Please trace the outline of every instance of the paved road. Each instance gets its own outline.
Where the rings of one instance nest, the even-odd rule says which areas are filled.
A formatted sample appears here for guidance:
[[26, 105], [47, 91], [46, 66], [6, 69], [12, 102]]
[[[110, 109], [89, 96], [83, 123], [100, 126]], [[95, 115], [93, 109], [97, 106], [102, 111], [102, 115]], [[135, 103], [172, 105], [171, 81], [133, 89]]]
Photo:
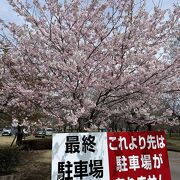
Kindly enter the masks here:
[[169, 158], [169, 159], [171, 174], [172, 180], [180, 180], [180, 152], [174, 152], [170, 151], [168, 152]]

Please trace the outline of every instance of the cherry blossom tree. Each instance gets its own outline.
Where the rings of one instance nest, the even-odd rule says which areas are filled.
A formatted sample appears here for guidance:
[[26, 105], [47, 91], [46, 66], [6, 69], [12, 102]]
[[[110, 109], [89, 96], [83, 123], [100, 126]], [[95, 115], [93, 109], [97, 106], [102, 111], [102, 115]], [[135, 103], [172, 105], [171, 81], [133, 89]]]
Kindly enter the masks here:
[[1, 74], [1, 96], [5, 99], [6, 103], [1, 107], [5, 111], [15, 109], [19, 109], [23, 112], [33, 113], [36, 110], [45, 114], [49, 117], [55, 118], [59, 124], [81, 125], [80, 131], [85, 128], [106, 126], [110, 119], [108, 118], [114, 113], [119, 113], [129, 121], [135, 121], [141, 124], [150, 124], [150, 119], [147, 121], [142, 121], [133, 113], [136, 109], [147, 115], [153, 109], [157, 109], [164, 93], [177, 92], [180, 90], [180, 84], [177, 80], [180, 70], [180, 66], [179, 55], [170, 58], [167, 42], [170, 36], [178, 32], [177, 26], [179, 17], [180, 7], [175, 4], [172, 10], [162, 10], [159, 5], [155, 5], [149, 13], [146, 9], [146, 5], [145, 0], [138, 1], [132, 0], [75, 0], [71, 1], [65, 0], [60, 1], [56, 0], [47, 0], [43, 1], [37, 0], [30, 1], [8, 0], [9, 3], [13, 8], [24, 20], [24, 24], [20, 25], [13, 23], [8, 23], [1, 20], [1, 25], [4, 29], [1, 35], [1, 47], [4, 51], [1, 52], [1, 66], [4, 70]]

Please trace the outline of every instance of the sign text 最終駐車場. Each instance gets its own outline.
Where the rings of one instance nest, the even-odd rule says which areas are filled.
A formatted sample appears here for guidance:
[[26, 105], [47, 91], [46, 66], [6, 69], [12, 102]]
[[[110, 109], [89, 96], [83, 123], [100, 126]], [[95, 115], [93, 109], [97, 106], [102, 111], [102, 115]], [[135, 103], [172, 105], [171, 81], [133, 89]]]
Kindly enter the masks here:
[[53, 135], [52, 156], [52, 180], [76, 180], [80, 179], [89, 180], [97, 179], [102, 180], [169, 180], [171, 179], [169, 167], [165, 136], [164, 132], [99, 132], [95, 133], [67, 133], [55, 134]]

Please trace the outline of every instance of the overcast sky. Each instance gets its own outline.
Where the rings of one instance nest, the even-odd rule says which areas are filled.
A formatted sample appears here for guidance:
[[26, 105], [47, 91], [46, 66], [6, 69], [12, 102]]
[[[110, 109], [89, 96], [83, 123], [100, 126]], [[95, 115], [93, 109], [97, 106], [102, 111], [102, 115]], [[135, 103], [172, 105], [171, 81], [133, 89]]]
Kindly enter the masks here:
[[[11, 21], [18, 23], [18, 24], [23, 22], [23, 19], [17, 16], [13, 11], [11, 7], [10, 5], [9, 7], [7, 0], [0, 0], [0, 18], [6, 21], [10, 21], [13, 22]], [[162, 8], [164, 9], [171, 8], [173, 4], [173, 3], [177, 3], [179, 1], [180, 1], [180, 0], [163, 0], [159, 0], [162, 1]], [[152, 2], [158, 3], [160, 1], [158, 0], [147, 0], [149, 9], [151, 8], [153, 3]]]

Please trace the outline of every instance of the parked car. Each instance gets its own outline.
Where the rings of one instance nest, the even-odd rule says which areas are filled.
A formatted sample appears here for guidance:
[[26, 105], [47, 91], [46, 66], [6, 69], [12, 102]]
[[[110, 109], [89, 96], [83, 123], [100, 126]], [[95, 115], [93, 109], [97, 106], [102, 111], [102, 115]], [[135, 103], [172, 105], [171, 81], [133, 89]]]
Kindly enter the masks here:
[[31, 134], [30, 130], [29, 132], [28, 129], [23, 129], [23, 134], [26, 136], [30, 136]]
[[101, 127], [100, 132], [107, 132], [107, 128], [102, 128]]
[[43, 137], [44, 138], [46, 134], [46, 130], [44, 128], [40, 128], [36, 130], [34, 135], [36, 136], [34, 137]]
[[11, 136], [12, 134], [12, 128], [10, 127], [7, 127], [3, 128], [2, 132], [2, 136]]
[[52, 136], [53, 132], [53, 129], [51, 128], [46, 128], [46, 136]]

